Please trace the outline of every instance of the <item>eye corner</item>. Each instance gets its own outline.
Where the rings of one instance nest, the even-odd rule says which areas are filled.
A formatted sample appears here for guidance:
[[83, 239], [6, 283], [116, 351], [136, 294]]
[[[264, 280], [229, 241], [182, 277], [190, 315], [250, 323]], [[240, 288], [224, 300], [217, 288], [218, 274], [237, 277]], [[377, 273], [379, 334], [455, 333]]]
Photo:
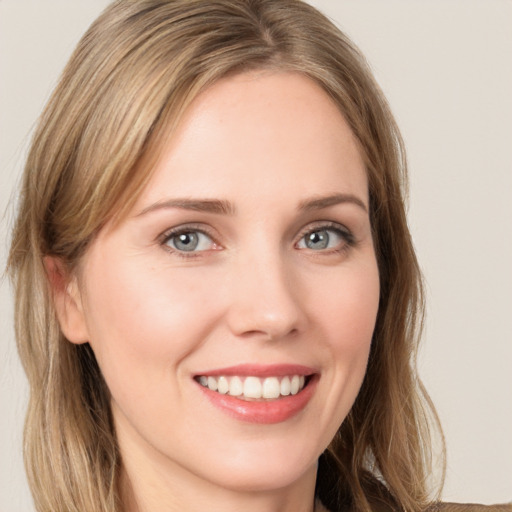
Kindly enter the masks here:
[[222, 250], [223, 248], [216, 240], [214, 236], [208, 230], [203, 227], [199, 227], [191, 225], [185, 225], [173, 228], [167, 230], [158, 237], [158, 242], [161, 247], [169, 253], [177, 255], [183, 258], [195, 258], [200, 257], [205, 253]]
[[356, 244], [355, 238], [349, 229], [339, 223], [331, 222], [324, 222], [317, 224], [308, 226], [301, 231], [299, 238], [295, 245], [296, 249], [311, 251], [317, 253], [329, 254], [344, 251]]

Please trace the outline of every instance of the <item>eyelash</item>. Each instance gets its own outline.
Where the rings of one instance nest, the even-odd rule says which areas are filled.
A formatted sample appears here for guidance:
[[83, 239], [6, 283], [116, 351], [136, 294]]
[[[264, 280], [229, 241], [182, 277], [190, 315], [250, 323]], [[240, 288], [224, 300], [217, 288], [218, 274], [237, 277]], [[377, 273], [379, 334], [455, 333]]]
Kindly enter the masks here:
[[[294, 245], [295, 247], [308, 236], [316, 232], [325, 231], [335, 232], [344, 242], [341, 247], [316, 251], [312, 249], [309, 251], [320, 253], [324, 255], [335, 254], [339, 254], [347, 251], [357, 244], [354, 235], [347, 229], [339, 224], [332, 222], [321, 222], [313, 227], [310, 225], [300, 233], [298, 240]], [[168, 242], [172, 239], [184, 234], [197, 233], [205, 236], [211, 239], [212, 243], [221, 247], [215, 240], [215, 237], [202, 226], [191, 225], [187, 225], [171, 229], [162, 234], [159, 238], [159, 243], [167, 251], [184, 259], [194, 259], [202, 256], [202, 253], [208, 251], [180, 251], [169, 246]]]
[[214, 245], [220, 245], [215, 241], [215, 237], [202, 226], [201, 227], [194, 225], [187, 225], [171, 229], [162, 234], [159, 241], [165, 250], [172, 254], [174, 254], [184, 259], [192, 259], [200, 257], [204, 251], [190, 251], [190, 252], [174, 249], [167, 244], [172, 239], [184, 234], [197, 233], [201, 234], [211, 239]]
[[305, 230], [300, 233], [299, 240], [295, 245], [296, 245], [310, 235], [317, 232], [324, 231], [333, 232], [343, 240], [342, 246], [340, 247], [316, 251], [309, 249], [314, 253], [318, 253], [323, 255], [338, 254], [344, 253], [356, 245], [356, 240], [353, 234], [348, 229], [337, 223], [325, 221], [324, 222], [320, 222], [312, 227], [309, 225]]

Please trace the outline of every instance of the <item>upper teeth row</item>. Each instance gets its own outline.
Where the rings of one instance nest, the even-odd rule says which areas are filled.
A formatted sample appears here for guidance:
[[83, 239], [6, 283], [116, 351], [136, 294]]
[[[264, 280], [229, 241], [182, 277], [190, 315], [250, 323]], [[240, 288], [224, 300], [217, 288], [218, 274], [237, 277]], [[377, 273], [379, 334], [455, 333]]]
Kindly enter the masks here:
[[280, 395], [285, 396], [297, 394], [304, 386], [306, 378], [302, 375], [294, 375], [280, 378], [276, 377], [259, 378], [254, 376], [241, 377], [237, 376], [220, 376], [216, 377], [210, 376], [200, 376], [198, 380], [201, 385], [219, 393], [256, 399], [263, 398], [278, 398]]

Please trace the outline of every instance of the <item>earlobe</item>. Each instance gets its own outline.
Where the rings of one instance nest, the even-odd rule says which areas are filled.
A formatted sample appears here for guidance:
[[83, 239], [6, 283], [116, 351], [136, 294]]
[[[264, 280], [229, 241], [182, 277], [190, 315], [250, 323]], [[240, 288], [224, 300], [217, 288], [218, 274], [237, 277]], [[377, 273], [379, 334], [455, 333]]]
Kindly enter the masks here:
[[65, 337], [71, 342], [76, 344], [80, 344], [88, 342], [89, 338], [87, 330], [80, 291], [78, 285], [77, 277], [71, 274], [62, 260], [55, 256], [45, 256], [44, 263], [49, 285], [51, 291], [56, 312], [60, 327]]

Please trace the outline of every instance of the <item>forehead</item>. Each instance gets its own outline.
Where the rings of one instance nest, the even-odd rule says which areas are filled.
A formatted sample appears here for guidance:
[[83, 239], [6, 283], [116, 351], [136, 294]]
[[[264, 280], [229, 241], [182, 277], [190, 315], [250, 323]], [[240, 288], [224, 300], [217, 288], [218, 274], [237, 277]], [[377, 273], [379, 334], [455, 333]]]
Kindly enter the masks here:
[[355, 137], [335, 104], [321, 87], [306, 77], [297, 73], [262, 71], [242, 74], [220, 80], [199, 95], [187, 109], [174, 133], [165, 141], [161, 156], [148, 185], [137, 202], [137, 208], [160, 200], [167, 195], [186, 197], [219, 197], [233, 200], [252, 197], [262, 201], [287, 194], [298, 196], [342, 192], [358, 193], [367, 201], [367, 183], [363, 160]]

